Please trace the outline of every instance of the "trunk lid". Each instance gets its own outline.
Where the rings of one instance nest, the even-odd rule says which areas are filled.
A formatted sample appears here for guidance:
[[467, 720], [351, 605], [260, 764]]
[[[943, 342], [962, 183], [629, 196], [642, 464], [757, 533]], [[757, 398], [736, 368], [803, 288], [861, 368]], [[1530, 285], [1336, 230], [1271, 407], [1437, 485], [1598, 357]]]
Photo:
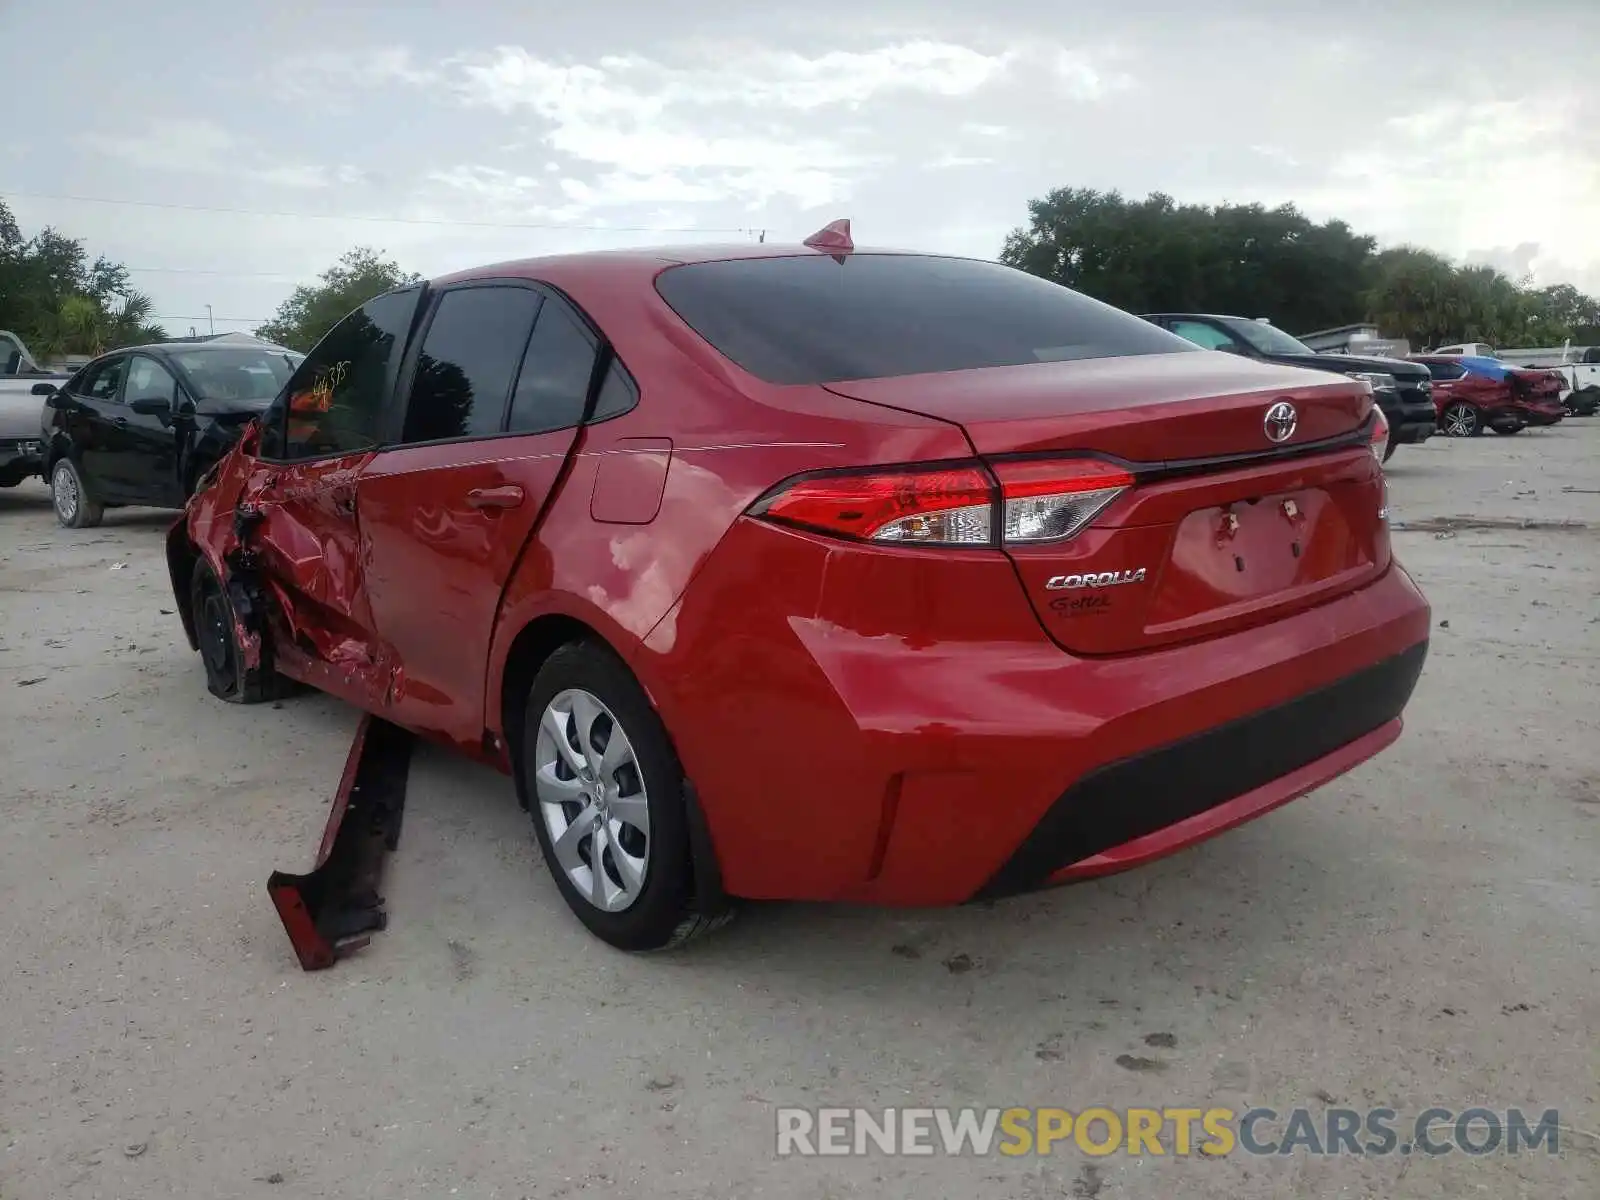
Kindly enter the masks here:
[[[1114, 456], [1130, 466], [1134, 482], [1068, 541], [1005, 546], [1045, 630], [1065, 649], [1079, 654], [1120, 654], [1219, 635], [1299, 611], [1370, 582], [1387, 568], [1390, 558], [1382, 469], [1360, 435], [1373, 402], [1363, 385], [1328, 374], [1200, 352], [1024, 366], [831, 384], [831, 390], [856, 399], [951, 420], [963, 427], [979, 456], [1000, 468], [1019, 457], [1068, 460], [1086, 453]], [[1266, 434], [1266, 411], [1282, 400], [1295, 408], [1295, 431], [1277, 444]]]
[[830, 391], [852, 398], [947, 420], [962, 426], [980, 456], [1076, 449], [1097, 451], [1144, 463], [1238, 455], [1275, 449], [1262, 428], [1266, 408], [1281, 399], [1294, 405], [1298, 418], [1295, 432], [1282, 446], [1293, 447], [1352, 432], [1366, 420], [1372, 402], [1362, 385], [1329, 373], [1263, 363], [1219, 352], [1197, 351], [992, 368], [828, 384]]

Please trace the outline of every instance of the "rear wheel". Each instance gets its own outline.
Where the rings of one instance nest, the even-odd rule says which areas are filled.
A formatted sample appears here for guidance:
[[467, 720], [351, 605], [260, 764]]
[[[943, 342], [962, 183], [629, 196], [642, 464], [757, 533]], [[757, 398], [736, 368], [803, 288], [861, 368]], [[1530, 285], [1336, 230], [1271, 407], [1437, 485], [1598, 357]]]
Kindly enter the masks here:
[[68, 528], [84, 528], [98, 525], [103, 518], [104, 506], [92, 496], [76, 463], [68, 457], [62, 457], [53, 467], [50, 478], [51, 497], [54, 510], [60, 524]]
[[590, 642], [573, 642], [551, 654], [530, 689], [517, 765], [543, 856], [567, 905], [592, 933], [620, 950], [643, 951], [671, 948], [725, 923], [733, 911], [724, 901], [697, 904], [683, 771], [662, 723], [632, 673], [611, 651]]
[[1384, 452], [1381, 460], [1386, 463], [1394, 455], [1397, 444], [1394, 429], [1391, 424], [1388, 430]]
[[1463, 403], [1454, 403], [1446, 407], [1440, 418], [1440, 429], [1448, 437], [1466, 437], [1475, 436], [1482, 432], [1477, 410], [1471, 405]]
[[235, 610], [227, 592], [208, 563], [203, 558], [196, 564], [191, 580], [190, 603], [209, 692], [229, 703], [254, 704], [278, 698], [289, 691], [288, 683], [272, 669], [268, 643], [262, 638], [258, 664], [253, 667], [245, 667], [245, 653], [239, 637]]

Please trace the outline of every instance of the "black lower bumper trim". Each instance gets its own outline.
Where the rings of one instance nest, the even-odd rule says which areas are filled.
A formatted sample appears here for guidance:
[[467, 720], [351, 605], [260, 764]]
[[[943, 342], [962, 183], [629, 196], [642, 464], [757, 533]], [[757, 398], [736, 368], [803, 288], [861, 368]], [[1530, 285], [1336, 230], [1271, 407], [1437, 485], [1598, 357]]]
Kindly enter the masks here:
[[386, 928], [387, 915], [378, 889], [387, 855], [396, 849], [400, 835], [414, 735], [382, 719], [368, 715], [361, 718], [337, 791], [314, 869], [304, 876], [275, 871], [268, 877], [268, 891], [304, 970], [329, 968], [338, 958], [369, 943], [371, 933]]
[[1402, 712], [1420, 676], [1428, 646], [1425, 640], [1398, 655], [1280, 705], [1248, 715], [1160, 748], [1092, 770], [1063, 793], [1017, 850], [973, 899], [990, 899], [1038, 888], [1057, 870], [1210, 809], [1294, 771], [1383, 726]]

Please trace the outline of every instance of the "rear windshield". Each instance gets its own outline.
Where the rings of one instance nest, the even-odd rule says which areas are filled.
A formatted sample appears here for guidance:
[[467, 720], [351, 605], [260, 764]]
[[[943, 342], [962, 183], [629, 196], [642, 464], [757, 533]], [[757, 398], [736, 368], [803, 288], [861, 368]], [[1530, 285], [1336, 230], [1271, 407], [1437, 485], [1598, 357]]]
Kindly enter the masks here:
[[849, 254], [840, 260], [821, 254], [689, 264], [666, 269], [656, 280], [660, 295], [683, 319], [723, 355], [765, 381], [776, 384], [813, 384], [1042, 362], [1198, 351], [1194, 345], [1145, 321], [1054, 283], [998, 264], [974, 260], [913, 255]]

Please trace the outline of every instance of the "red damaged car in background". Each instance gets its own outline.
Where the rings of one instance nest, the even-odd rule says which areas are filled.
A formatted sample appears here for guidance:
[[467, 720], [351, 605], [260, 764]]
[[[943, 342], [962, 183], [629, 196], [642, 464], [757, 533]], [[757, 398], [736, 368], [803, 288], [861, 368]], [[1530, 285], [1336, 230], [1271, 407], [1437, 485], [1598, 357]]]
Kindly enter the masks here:
[[1433, 394], [1441, 431], [1447, 436], [1462, 437], [1477, 436], [1492, 428], [1497, 434], [1512, 435], [1529, 426], [1545, 426], [1559, 423], [1566, 414], [1560, 398], [1567, 382], [1560, 372], [1514, 366], [1495, 357], [1436, 354], [1411, 355], [1411, 360], [1426, 366], [1434, 380]]
[[1205, 351], [1138, 318], [993, 262], [855, 249], [840, 222], [802, 245], [609, 252], [498, 264], [384, 294], [349, 316], [314, 349], [262, 422], [204, 479], [167, 548], [182, 619], [218, 697], [257, 702], [296, 680], [512, 774], [562, 897], [594, 934], [623, 949], [661, 948], [717, 921], [737, 897], [937, 905], [1008, 894], [1130, 868], [1260, 815], [1356, 766], [1394, 741], [1427, 652], [1429, 606], [1391, 553], [1380, 458], [1387, 432], [1364, 383]]

